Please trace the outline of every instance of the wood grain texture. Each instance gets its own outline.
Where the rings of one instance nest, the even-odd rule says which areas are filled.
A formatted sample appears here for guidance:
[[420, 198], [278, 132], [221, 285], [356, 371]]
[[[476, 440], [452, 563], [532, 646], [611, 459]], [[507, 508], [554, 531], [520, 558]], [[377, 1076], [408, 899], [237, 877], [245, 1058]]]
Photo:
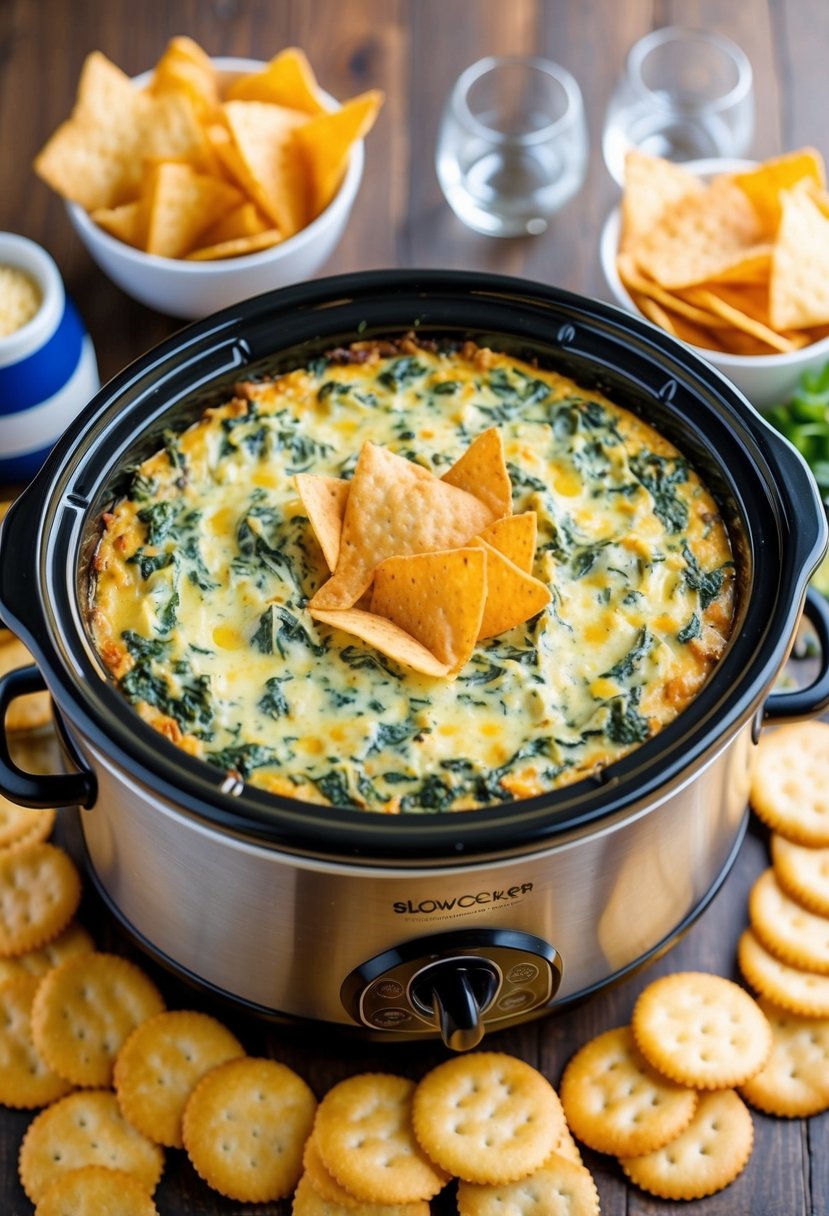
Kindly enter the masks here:
[[[31, 173], [31, 158], [70, 109], [83, 57], [97, 47], [132, 74], [155, 62], [170, 36], [188, 32], [212, 53], [269, 57], [288, 44], [305, 48], [325, 89], [342, 98], [376, 86], [386, 91], [386, 105], [368, 142], [364, 183], [346, 235], [322, 274], [393, 265], [482, 269], [521, 275], [607, 298], [598, 267], [596, 236], [617, 194], [600, 155], [601, 125], [610, 91], [632, 41], [654, 27], [671, 23], [702, 26], [731, 36], [745, 48], [755, 69], [757, 110], [756, 155], [764, 156], [811, 142], [828, 155], [825, 49], [829, 46], [829, 7], [824, 0], [624, 0], [255, 0], [22, 0], [0, 2], [0, 228], [28, 234], [51, 250], [95, 340], [104, 380], [182, 324], [142, 308], [123, 295], [92, 265], [70, 228], [62, 203]], [[591, 155], [584, 189], [558, 214], [544, 237], [493, 241], [464, 229], [442, 199], [433, 164], [439, 116], [453, 81], [463, 68], [484, 54], [514, 52], [544, 53], [569, 69], [582, 86], [591, 138]], [[670, 971], [698, 967], [734, 977], [734, 945], [746, 920], [745, 899], [752, 880], [767, 863], [766, 843], [759, 833], [749, 835], [732, 874], [710, 908], [677, 947], [650, 969], [568, 1013], [501, 1033], [490, 1044], [528, 1059], [556, 1083], [569, 1056], [593, 1034], [628, 1021], [635, 998], [651, 977]], [[681, 1207], [688, 1216], [829, 1216], [829, 1116], [801, 1122], [757, 1117], [755, 1149], [747, 1170], [724, 1194]], [[268, 1053], [296, 1068], [320, 1095], [334, 1082], [360, 1069], [392, 1069], [417, 1078], [445, 1055], [439, 1046], [385, 1046], [269, 1026], [219, 1009], [178, 982], [154, 972], [172, 1007], [206, 1007], [226, 1019], [251, 1053]], [[156, 1201], [162, 1216], [250, 1216], [254, 1209], [221, 1199], [200, 1182], [182, 1154], [171, 1151]], [[604, 1216], [655, 1216], [680, 1210], [630, 1188], [612, 1160], [585, 1153], [599, 1185]], [[0, 1214], [32, 1216], [16, 1177], [17, 1151], [30, 1115], [0, 1110]], [[92, 895], [82, 909], [87, 926], [101, 945], [131, 953], [131, 949]], [[432, 1205], [435, 1214], [455, 1211], [451, 1189]], [[261, 1216], [287, 1216], [290, 1204], [256, 1206]]]

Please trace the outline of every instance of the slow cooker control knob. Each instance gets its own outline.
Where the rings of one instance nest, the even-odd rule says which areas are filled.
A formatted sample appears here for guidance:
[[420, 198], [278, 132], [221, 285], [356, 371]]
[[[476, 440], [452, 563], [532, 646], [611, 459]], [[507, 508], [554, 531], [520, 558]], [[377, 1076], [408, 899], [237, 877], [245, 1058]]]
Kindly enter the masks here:
[[474, 962], [449, 959], [429, 967], [417, 977], [412, 986], [412, 999], [424, 1008], [434, 1010], [443, 1041], [448, 1048], [455, 1051], [467, 1051], [478, 1045], [484, 1034], [483, 1013], [491, 1003], [499, 987], [499, 977], [495, 968], [484, 959]]

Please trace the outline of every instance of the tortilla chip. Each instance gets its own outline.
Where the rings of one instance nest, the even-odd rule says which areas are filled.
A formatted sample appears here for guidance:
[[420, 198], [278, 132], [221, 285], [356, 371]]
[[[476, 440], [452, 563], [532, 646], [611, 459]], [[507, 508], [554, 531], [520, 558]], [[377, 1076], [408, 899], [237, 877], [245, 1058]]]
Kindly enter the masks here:
[[223, 216], [202, 234], [204, 244], [213, 244], [256, 235], [264, 232], [270, 227], [253, 203], [246, 201]]
[[189, 165], [163, 161], [155, 167], [150, 177], [145, 197], [148, 219], [146, 252], [172, 258], [180, 257], [189, 252], [202, 232], [222, 215], [243, 201], [235, 187], [209, 176], [198, 174]]
[[190, 97], [182, 92], [171, 92], [153, 99], [151, 108], [144, 120], [142, 152], [146, 159], [186, 161], [199, 171], [212, 171], [215, 167], [215, 158]]
[[311, 66], [304, 52], [297, 48], [291, 47], [284, 50], [276, 56], [260, 71], [246, 75], [230, 86], [226, 92], [226, 100], [260, 101], [297, 110], [312, 116], [325, 112], [328, 108], [323, 101]]
[[716, 315], [692, 305], [677, 292], [671, 292], [639, 273], [630, 254], [620, 254], [617, 260], [617, 268], [621, 279], [630, 292], [641, 298], [646, 297], [665, 309], [679, 313], [691, 321], [702, 326], [708, 325], [717, 319]]
[[376, 568], [371, 605], [372, 611], [394, 622], [424, 646], [442, 663], [447, 665], [449, 674], [459, 671], [471, 655], [479, 634], [487, 593], [487, 571], [488, 557], [482, 545], [387, 558]]
[[210, 58], [196, 42], [184, 35], [172, 38], [156, 67], [148, 90], [157, 95], [169, 96], [177, 93], [186, 95], [199, 117], [207, 119], [214, 113], [219, 103], [218, 75]]
[[246, 237], [240, 237], [204, 246], [200, 246], [184, 256], [186, 260], [199, 261], [206, 261], [242, 257], [275, 246], [283, 240], [278, 228], [271, 228], [262, 232]]
[[313, 219], [330, 203], [340, 186], [353, 144], [364, 138], [372, 127], [383, 100], [383, 92], [374, 89], [351, 99], [334, 112], [321, 114], [305, 123], [296, 132], [297, 141], [302, 149], [310, 172], [311, 188], [309, 203], [309, 219]]
[[780, 354], [779, 350], [770, 346], [756, 337], [733, 327], [727, 327], [712, 330], [714, 349], [730, 354], [755, 356], [756, 355], [763, 355]]
[[809, 180], [822, 188], [826, 183], [823, 160], [819, 152], [812, 148], [805, 148], [795, 152], [765, 161], [753, 171], [734, 174], [734, 180], [753, 204], [768, 239], [774, 239], [782, 214], [782, 194], [800, 181]]
[[688, 194], [699, 193], [704, 189], [702, 183], [680, 165], [659, 157], [649, 155], [637, 149], [630, 149], [625, 159], [624, 189], [621, 206], [620, 249], [625, 250], [639, 241], [659, 220], [666, 207]]
[[740, 308], [733, 305], [711, 290], [703, 288], [697, 288], [687, 294], [691, 302], [708, 309], [736, 328], [767, 344], [771, 348], [779, 352], [787, 352], [798, 348], [800, 344], [797, 340], [787, 337], [752, 317]]
[[223, 122], [209, 124], [206, 129], [206, 137], [217, 166], [216, 175], [222, 176], [243, 190], [246, 194], [252, 190], [248, 171], [237, 150], [230, 133]]
[[664, 210], [659, 224], [643, 237], [633, 250], [637, 266], [661, 286], [671, 288], [690, 286], [713, 278], [749, 257], [763, 252], [764, 231], [756, 211], [746, 195], [729, 177], [716, 178], [704, 191], [686, 195]]
[[37, 156], [33, 165], [39, 176], [61, 195], [90, 211], [100, 207], [110, 208], [135, 199], [140, 188], [144, 124], [152, 104], [150, 99], [134, 87], [128, 76], [99, 52], [93, 52], [84, 59], [75, 106], [69, 120], [60, 125]]
[[314, 608], [351, 608], [369, 586], [375, 569], [386, 558], [464, 546], [494, 519], [491, 509], [474, 496], [437, 478], [426, 469], [367, 441], [363, 446], [351, 483], [343, 523], [339, 558], [333, 576], [316, 593], [311, 602]]
[[495, 426], [481, 433], [462, 455], [440, 479], [446, 483], [467, 491], [485, 503], [492, 511], [495, 518], [512, 514], [512, 491], [510, 478], [506, 467], [502, 436]]
[[673, 336], [677, 336], [677, 332], [672, 319], [668, 312], [656, 301], [646, 296], [634, 293], [633, 298], [636, 305], [646, 318]]
[[497, 550], [518, 567], [527, 573], [531, 572], [534, 563], [537, 540], [537, 515], [535, 511], [527, 511], [517, 515], [504, 517], [496, 520], [481, 532], [478, 538]]
[[139, 187], [140, 159], [133, 159], [120, 148], [113, 146], [113, 140], [108, 132], [69, 120], [59, 126], [35, 159], [34, 168], [39, 177], [63, 197], [91, 211], [101, 207], [115, 207], [135, 194]]
[[232, 101], [224, 104], [222, 109], [246, 175], [248, 190], [256, 203], [287, 238], [305, 226], [309, 218], [309, 205], [299, 150], [294, 137], [298, 129], [309, 122], [306, 114], [283, 107], [254, 101]]
[[91, 214], [92, 220], [109, 233], [124, 242], [139, 248], [143, 247], [144, 235], [144, 225], [142, 221], [142, 208], [140, 202], [136, 201], [124, 204], [116, 208], [97, 208]]
[[128, 76], [102, 53], [94, 50], [85, 58], [79, 81], [76, 103], [71, 116], [72, 120], [81, 124], [119, 132], [125, 136], [139, 127], [151, 104], [149, 98], [136, 88]]
[[707, 282], [712, 284], [728, 283], [767, 286], [770, 272], [773, 244], [764, 244], [752, 247], [743, 257], [723, 264], [718, 271], [712, 273]]
[[432, 677], [445, 677], [449, 672], [449, 664], [441, 662], [424, 646], [399, 626], [385, 617], [356, 608], [341, 610], [319, 610], [311, 609], [310, 614], [315, 619], [359, 638], [402, 665]]
[[472, 543], [483, 548], [487, 556], [487, 591], [483, 614], [477, 637], [483, 639], [500, 634], [530, 619], [543, 609], [551, 601], [551, 593], [546, 585], [521, 569], [486, 541], [476, 538]]
[[822, 325], [829, 322], [829, 220], [807, 190], [798, 187], [782, 195], [782, 214], [773, 256], [769, 293], [769, 310], [774, 328], [788, 329]]
[[321, 475], [303, 473], [295, 475], [294, 480], [299, 495], [329, 569], [333, 571], [337, 565], [343, 521], [351, 483], [342, 479]]
[[[666, 321], [673, 327], [668, 331], [673, 333], [676, 337], [687, 344], [711, 350], [726, 350], [718, 336], [720, 332], [715, 326], [707, 327], [698, 325], [679, 314], [664, 309], [650, 301], [651, 306], [661, 310], [664, 314]], [[650, 317], [657, 325], [662, 323], [656, 319], [658, 314], [654, 312]], [[735, 334], [740, 331], [732, 330]]]

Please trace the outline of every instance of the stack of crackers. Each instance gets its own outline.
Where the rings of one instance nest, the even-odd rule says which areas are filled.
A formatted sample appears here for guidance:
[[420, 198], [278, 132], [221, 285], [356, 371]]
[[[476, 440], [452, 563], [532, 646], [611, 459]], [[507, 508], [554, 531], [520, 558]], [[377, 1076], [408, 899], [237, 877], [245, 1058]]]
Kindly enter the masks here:
[[304, 1171], [293, 1202], [295, 1216], [429, 1216], [429, 1202], [453, 1177], [458, 1179], [457, 1208], [461, 1216], [493, 1216], [518, 1211], [561, 1212], [591, 1216], [600, 1212], [596, 1186], [569, 1133], [559, 1098], [546, 1078], [527, 1063], [504, 1053], [482, 1051], [446, 1061], [417, 1082], [384, 1073], [353, 1076], [333, 1087], [321, 1101], [304, 1157]]
[[792, 1117], [809, 1117], [829, 1109], [829, 723], [807, 722], [781, 727], [761, 736], [752, 782], [751, 803], [758, 817], [771, 829], [770, 846], [772, 866], [759, 876], [749, 896], [749, 926], [741, 936], [738, 948], [738, 965], [748, 983], [760, 994], [760, 1003], [773, 1027], [774, 1047], [766, 1068], [743, 1091], [752, 1104], [770, 1114]]
[[561, 1081], [561, 1097], [567, 1119], [576, 1136], [595, 1150], [617, 1156], [626, 1175], [643, 1189], [662, 1198], [676, 1200], [699, 1199], [723, 1189], [737, 1177], [749, 1160], [753, 1143], [752, 1116], [735, 1090], [761, 1071], [772, 1048], [772, 1028], [754, 999], [735, 983], [707, 972], [688, 972], [665, 976], [649, 985], [636, 1001], [630, 1025], [606, 1031], [578, 1051], [568, 1064]]

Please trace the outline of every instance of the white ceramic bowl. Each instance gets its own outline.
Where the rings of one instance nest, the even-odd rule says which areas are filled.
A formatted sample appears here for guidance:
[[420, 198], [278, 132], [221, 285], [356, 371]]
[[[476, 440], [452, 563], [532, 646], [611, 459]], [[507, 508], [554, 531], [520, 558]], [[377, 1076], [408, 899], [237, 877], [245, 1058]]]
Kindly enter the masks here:
[[[757, 409], [763, 410], [788, 399], [796, 387], [804, 370], [819, 369], [829, 361], [829, 336], [794, 352], [766, 355], [742, 356], [695, 346], [694, 350], [733, 382]], [[636, 306], [619, 276], [616, 264], [621, 219], [618, 206], [609, 215], [603, 227], [600, 240], [600, 263], [609, 290], [618, 304], [641, 317], [642, 313]], [[708, 177], [754, 167], [756, 162], [719, 159], [691, 162], [685, 167], [697, 176]]]
[[[163, 313], [189, 319], [200, 318], [243, 299], [311, 277], [328, 259], [342, 235], [362, 179], [364, 160], [363, 142], [352, 147], [349, 164], [339, 191], [327, 208], [305, 228], [276, 246], [240, 257], [204, 262], [165, 258], [142, 252], [108, 234], [91, 220], [87, 212], [75, 203], [66, 203], [72, 225], [95, 262], [121, 289], [136, 300]], [[226, 85], [242, 74], [258, 71], [265, 66], [262, 61], [239, 58], [220, 57], [213, 60]], [[148, 84], [151, 72], [133, 78], [137, 88]], [[322, 95], [336, 105], [335, 99]]]

